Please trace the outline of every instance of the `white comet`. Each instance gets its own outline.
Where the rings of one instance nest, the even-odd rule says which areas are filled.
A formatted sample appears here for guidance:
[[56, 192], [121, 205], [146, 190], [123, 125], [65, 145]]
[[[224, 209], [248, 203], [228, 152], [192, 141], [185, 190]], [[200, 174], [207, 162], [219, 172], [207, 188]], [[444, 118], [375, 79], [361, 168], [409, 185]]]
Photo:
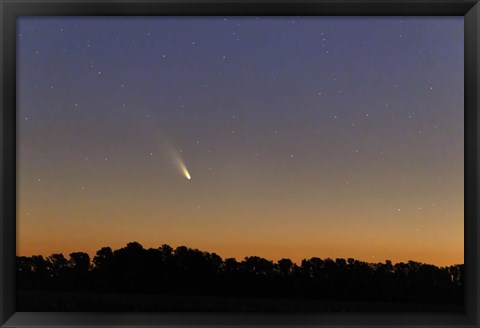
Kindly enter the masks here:
[[191, 180], [191, 176], [184, 162], [177, 151], [170, 145], [166, 145], [166, 148], [173, 158], [176, 165], [180, 172], [186, 179]]
[[191, 177], [186, 167], [183, 162], [180, 162], [179, 164], [182, 171], [182, 172], [187, 179], [190, 180], [191, 178]]
[[186, 166], [183, 161], [177, 153], [174, 153], [175, 162], [183, 175], [189, 180], [191, 180], [191, 176]]

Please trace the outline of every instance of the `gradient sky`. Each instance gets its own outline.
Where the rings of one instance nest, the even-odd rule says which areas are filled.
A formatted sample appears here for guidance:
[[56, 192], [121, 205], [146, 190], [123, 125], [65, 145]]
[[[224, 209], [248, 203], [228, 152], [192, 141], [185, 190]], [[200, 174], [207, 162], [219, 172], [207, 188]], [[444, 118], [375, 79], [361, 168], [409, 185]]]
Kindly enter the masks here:
[[[184, 17], [92, 18], [25, 17], [18, 20], [18, 166], [17, 255], [86, 252], [92, 255], [103, 246], [118, 248], [133, 240], [149, 247], [184, 245], [238, 259], [255, 254], [275, 261], [286, 256], [297, 262], [309, 257], [351, 257], [371, 262], [412, 260], [439, 265], [463, 263], [464, 201], [464, 102], [463, 17]], [[189, 181], [179, 168], [181, 159], [192, 177]]]

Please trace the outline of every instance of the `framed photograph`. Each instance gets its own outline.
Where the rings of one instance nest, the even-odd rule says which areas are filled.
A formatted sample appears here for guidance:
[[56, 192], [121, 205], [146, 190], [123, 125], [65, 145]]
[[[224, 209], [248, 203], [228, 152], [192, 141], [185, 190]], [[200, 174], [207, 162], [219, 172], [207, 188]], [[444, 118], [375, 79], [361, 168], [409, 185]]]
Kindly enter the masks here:
[[478, 127], [479, 123], [479, 5], [477, 1], [160, 1], [0, 1], [1, 29], [1, 226], [0, 327], [68, 327], [287, 326], [344, 327], [348, 326], [479, 327]]

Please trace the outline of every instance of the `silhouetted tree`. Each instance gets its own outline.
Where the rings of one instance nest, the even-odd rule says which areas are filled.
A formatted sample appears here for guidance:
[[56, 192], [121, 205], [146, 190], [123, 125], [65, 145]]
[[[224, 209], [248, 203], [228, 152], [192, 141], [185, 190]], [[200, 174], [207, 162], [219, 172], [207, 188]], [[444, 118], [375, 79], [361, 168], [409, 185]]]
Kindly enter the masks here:
[[96, 256], [93, 258], [93, 262], [95, 266], [98, 270], [103, 270], [109, 268], [110, 268], [111, 265], [113, 260], [113, 253], [111, 248], [109, 247], [104, 247], [102, 248], [96, 252]]
[[88, 254], [81, 252], [75, 252], [70, 254], [70, 258], [69, 265], [72, 270], [74, 273], [82, 275], [88, 273], [88, 272], [90, 268], [90, 258]]
[[316, 257], [302, 260], [299, 266], [285, 257], [276, 263], [257, 256], [246, 257], [240, 262], [233, 258], [223, 259], [217, 254], [181, 246], [174, 249], [168, 245], [146, 249], [137, 242], [131, 242], [124, 247], [114, 251], [109, 247], [104, 247], [97, 251], [91, 263], [89, 255], [81, 252], [71, 253], [69, 261], [61, 254], [53, 254], [45, 258], [41, 256], [17, 256], [17, 287], [23, 289], [115, 291], [151, 293], [244, 296], [252, 296], [355, 300], [396, 301], [463, 304], [464, 286], [464, 265], [454, 265], [440, 268], [432, 265], [411, 261], [393, 264], [389, 259], [383, 263], [368, 263], [351, 258], [323, 259]]
[[279, 270], [282, 275], [286, 275], [290, 274], [293, 267], [293, 262], [289, 259], [285, 259], [285, 258], [278, 261], [278, 266]]
[[62, 277], [65, 273], [68, 267], [68, 261], [64, 256], [63, 254], [53, 254], [48, 257], [47, 256], [47, 261], [50, 268], [50, 273], [51, 277]]

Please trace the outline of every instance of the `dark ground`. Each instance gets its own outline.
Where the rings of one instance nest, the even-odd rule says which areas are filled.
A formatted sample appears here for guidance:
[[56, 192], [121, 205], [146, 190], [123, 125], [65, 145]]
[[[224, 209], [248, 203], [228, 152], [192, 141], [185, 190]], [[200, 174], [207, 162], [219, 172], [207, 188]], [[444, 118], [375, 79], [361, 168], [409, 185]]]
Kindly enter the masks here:
[[17, 311], [24, 312], [36, 311], [73, 312], [125, 311], [132, 312], [463, 312], [463, 306], [456, 305], [382, 302], [357, 302], [314, 300], [256, 298], [201, 296], [186, 296], [152, 295], [116, 293], [68, 292], [34, 291], [17, 291]]

